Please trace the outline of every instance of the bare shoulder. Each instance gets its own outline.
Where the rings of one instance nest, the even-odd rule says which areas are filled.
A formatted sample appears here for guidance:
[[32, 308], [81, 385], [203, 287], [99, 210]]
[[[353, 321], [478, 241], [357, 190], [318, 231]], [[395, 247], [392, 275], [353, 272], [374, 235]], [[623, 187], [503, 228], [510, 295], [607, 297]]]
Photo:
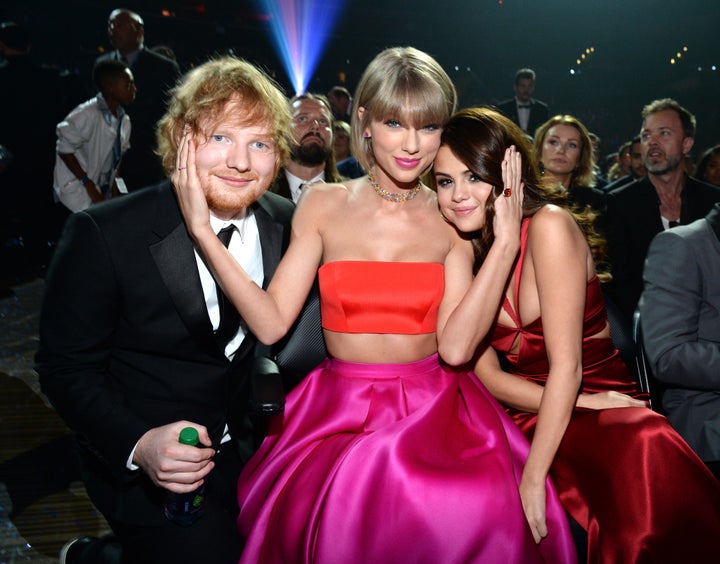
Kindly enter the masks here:
[[346, 197], [348, 193], [348, 188], [346, 184], [336, 183], [327, 183], [322, 181], [318, 181], [311, 184], [307, 185], [302, 192], [301, 199], [314, 199], [332, 197]]
[[582, 237], [582, 233], [574, 218], [565, 208], [552, 204], [547, 204], [534, 215], [528, 229], [528, 235], [534, 239], [546, 240], [558, 237], [570, 236], [574, 237], [578, 236]]
[[308, 214], [325, 213], [329, 210], [335, 210], [340, 206], [344, 206], [347, 201], [349, 192], [347, 187], [343, 184], [327, 183], [320, 181], [312, 184], [304, 188], [298, 201], [296, 215], [301, 214]]

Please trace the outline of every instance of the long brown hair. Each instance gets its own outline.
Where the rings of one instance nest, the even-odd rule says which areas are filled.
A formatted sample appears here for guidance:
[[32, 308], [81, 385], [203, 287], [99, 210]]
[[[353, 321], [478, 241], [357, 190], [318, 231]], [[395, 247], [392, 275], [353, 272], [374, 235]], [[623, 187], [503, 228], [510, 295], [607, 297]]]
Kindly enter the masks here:
[[610, 278], [605, 263], [605, 242], [594, 229], [594, 215], [590, 210], [579, 211], [568, 208], [566, 195], [557, 184], [547, 182], [540, 174], [533, 158], [530, 141], [524, 132], [513, 122], [496, 111], [488, 108], [471, 108], [459, 111], [451, 117], [442, 134], [441, 145], [448, 147], [457, 158], [484, 182], [491, 184], [494, 188], [485, 204], [485, 224], [472, 238], [476, 258], [475, 265], [476, 272], [482, 264], [494, 240], [493, 225], [495, 199], [502, 194], [503, 185], [501, 164], [507, 148], [514, 145], [522, 157], [522, 180], [524, 184], [523, 216], [527, 217], [533, 215], [547, 204], [554, 204], [567, 209], [583, 231], [594, 256], [599, 277], [604, 281]]

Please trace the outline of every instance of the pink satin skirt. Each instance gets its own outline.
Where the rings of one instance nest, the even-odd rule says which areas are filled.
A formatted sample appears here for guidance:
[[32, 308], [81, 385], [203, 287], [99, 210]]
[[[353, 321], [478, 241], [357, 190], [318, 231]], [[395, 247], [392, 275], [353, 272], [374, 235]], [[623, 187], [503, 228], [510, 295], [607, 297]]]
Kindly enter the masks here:
[[267, 438], [240, 475], [238, 493], [241, 510], [237, 525], [247, 544], [240, 562], [385, 563], [493, 563], [576, 562], [575, 551], [565, 515], [550, 481], [547, 486], [548, 537], [536, 546], [524, 515], [517, 487], [529, 447], [526, 438], [473, 374], [440, 365], [437, 354], [419, 361], [405, 364], [364, 364], [328, 359], [311, 372], [287, 397], [285, 413], [274, 420]]

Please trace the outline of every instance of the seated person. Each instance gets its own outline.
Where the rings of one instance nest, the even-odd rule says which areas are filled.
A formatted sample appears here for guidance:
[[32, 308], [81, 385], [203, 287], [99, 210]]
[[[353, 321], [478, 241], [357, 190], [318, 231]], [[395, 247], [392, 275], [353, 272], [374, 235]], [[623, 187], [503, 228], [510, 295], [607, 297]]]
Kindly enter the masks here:
[[[520, 231], [519, 252], [509, 277], [495, 269], [506, 291], [490, 332], [486, 337], [480, 313], [489, 300], [476, 280], [446, 323], [439, 350], [445, 361], [455, 365], [477, 358], [475, 373], [504, 407], [532, 443], [519, 488], [529, 522], [544, 520], [546, 497], [542, 485], [550, 474], [567, 512], [588, 532], [587, 561], [592, 563], [703, 562], [716, 561], [720, 526], [720, 485], [663, 416], [647, 408], [643, 394], [614, 346], [600, 283], [608, 274], [594, 262], [594, 248], [602, 245], [593, 229], [589, 212], [577, 213], [538, 174], [521, 130], [503, 115], [484, 107], [460, 111], [445, 125], [434, 166], [441, 215], [472, 239], [476, 253], [476, 270], [485, 273], [498, 248], [494, 227], [515, 190], [504, 180], [509, 169], [520, 175], [524, 192], [522, 216], [516, 218]], [[500, 367], [497, 352], [506, 356], [506, 368]]]
[[639, 303], [645, 347], [654, 376], [668, 386], [663, 395], [662, 405], [671, 423], [704, 461], [720, 463], [720, 286], [716, 283], [720, 275], [720, 202], [712, 208], [706, 217], [658, 234], [651, 243], [644, 269], [644, 289]]

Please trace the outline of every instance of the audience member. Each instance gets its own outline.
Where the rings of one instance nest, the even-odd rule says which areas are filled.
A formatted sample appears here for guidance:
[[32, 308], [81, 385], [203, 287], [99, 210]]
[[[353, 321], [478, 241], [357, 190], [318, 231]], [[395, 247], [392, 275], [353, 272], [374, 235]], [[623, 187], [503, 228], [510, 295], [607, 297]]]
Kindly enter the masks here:
[[[588, 533], [588, 562], [710, 562], [716, 555], [720, 528], [720, 485], [663, 416], [647, 408], [644, 395], [613, 345], [599, 278], [603, 273], [596, 268], [591, 247], [599, 245], [588, 216], [565, 209], [563, 202], [540, 178], [530, 158], [530, 149], [518, 127], [495, 111], [483, 108], [464, 110], [452, 117], [444, 130], [434, 167], [440, 210], [446, 219], [474, 240], [479, 270], [484, 270], [497, 242], [494, 237], [500, 211], [511, 194], [496, 187], [505, 186], [507, 151], [516, 147], [523, 160], [517, 165], [524, 188], [523, 213], [516, 220], [521, 230], [519, 255], [510, 274], [500, 279], [507, 289], [489, 337], [485, 335], [484, 318], [474, 313], [487, 304], [481, 287], [471, 287], [458, 309], [460, 316], [448, 320], [439, 352], [454, 365], [477, 359], [476, 375], [507, 408], [514, 421], [532, 442], [519, 491], [531, 520], [544, 521], [545, 493], [543, 485], [550, 472], [565, 508]], [[496, 350], [505, 355], [509, 369], [501, 369]]]
[[575, 117], [568, 115], [557, 115], [538, 127], [535, 135], [533, 152], [535, 160], [542, 174], [549, 180], [556, 181], [567, 195], [569, 203], [581, 209], [589, 205], [597, 214], [604, 210], [604, 194], [596, 188], [596, 168], [589, 133], [583, 124]]
[[132, 73], [123, 62], [111, 59], [97, 62], [93, 71], [93, 81], [98, 89], [97, 96], [76, 107], [56, 128], [58, 138], [56, 148], [57, 156], [54, 175], [54, 188], [57, 199], [72, 212], [80, 211], [96, 203], [126, 192], [119, 176], [119, 170], [122, 156], [129, 146], [131, 123], [123, 108], [134, 101], [136, 90]]
[[645, 167], [642, 155], [642, 145], [640, 136], [636, 136], [629, 142], [629, 172], [606, 185], [603, 189], [606, 193], [626, 185], [633, 181], [643, 177], [646, 173]]
[[708, 149], [703, 153], [698, 161], [696, 168], [696, 175], [698, 179], [716, 186], [720, 186], [720, 143]]
[[[169, 181], [71, 215], [48, 275], [40, 322], [40, 342], [36, 365], [43, 391], [78, 438], [87, 491], [123, 545], [123, 562], [236, 562], [242, 548], [235, 524], [238, 512], [236, 485], [241, 464], [234, 439], [247, 401], [242, 392], [256, 339], [231, 308], [222, 308], [223, 297], [189, 236]], [[285, 97], [261, 71], [242, 61], [228, 57], [205, 63], [188, 73], [173, 91], [168, 109], [158, 126], [163, 166], [174, 182], [187, 170], [176, 161], [179, 152], [187, 158], [187, 144], [192, 137], [197, 171], [203, 176], [200, 197], [207, 201], [214, 229], [232, 227], [229, 252], [244, 264], [258, 286], [266, 286], [290, 237], [291, 202], [274, 194], [264, 194], [288, 149], [290, 118]], [[162, 506], [167, 492], [192, 492], [205, 482], [205, 514], [188, 529], [166, 519]], [[202, 449], [178, 444], [178, 434], [186, 425], [198, 429]], [[96, 554], [85, 561], [100, 562]]]
[[333, 125], [333, 150], [338, 172], [342, 177], [350, 179], [359, 177], [365, 174], [357, 159], [351, 154], [351, 129], [349, 124], [344, 121], [335, 121]]
[[549, 119], [549, 112], [547, 104], [532, 97], [534, 92], [536, 75], [532, 69], [523, 68], [516, 71], [514, 86], [515, 97], [499, 103], [497, 107], [500, 111], [517, 124], [527, 133], [534, 137], [537, 128]]
[[[438, 360], [438, 337], [442, 342], [445, 324], [472, 281], [472, 247], [438, 213], [436, 194], [418, 180], [434, 160], [443, 127], [455, 106], [456, 92], [448, 76], [431, 56], [410, 47], [384, 50], [370, 64], [359, 82], [352, 125], [354, 153], [370, 175], [343, 184], [314, 184], [300, 200], [293, 221], [291, 244], [267, 292], [263, 292], [228, 254], [211, 231], [194, 172], [192, 153], [181, 153], [180, 166], [188, 166], [188, 182], [175, 185], [193, 237], [251, 330], [265, 343], [275, 342], [291, 326], [319, 271], [322, 320], [329, 356], [288, 394], [284, 415], [273, 420], [267, 439], [239, 476], [240, 530], [247, 539], [241, 562], [501, 562], [573, 562], [574, 551], [565, 516], [548, 481], [541, 488], [547, 497], [548, 529], [527, 525], [515, 480], [523, 466], [526, 441], [470, 371], [449, 369]], [[484, 298], [477, 327], [490, 328], [517, 246], [519, 219], [506, 219], [519, 213], [519, 188], [514, 167], [503, 180], [517, 194], [497, 220], [502, 234], [476, 283]]]
[[5, 272], [21, 275], [34, 274], [48, 262], [50, 251], [49, 243], [55, 244], [65, 213], [59, 214], [48, 186], [51, 181], [54, 161], [54, 128], [68, 110], [63, 105], [64, 98], [62, 82], [59, 71], [37, 63], [31, 58], [31, 40], [27, 29], [14, 22], [3, 22], [0, 26], [0, 55], [6, 60], [0, 66], [0, 145], [5, 149], [5, 165], [0, 171], [0, 191], [2, 198], [0, 209], [0, 249], [5, 250], [12, 240], [23, 249], [19, 265], [4, 256], [0, 256]]
[[644, 288], [639, 305], [645, 347], [654, 376], [667, 385], [662, 401], [663, 408], [671, 423], [703, 460], [720, 464], [720, 284], [720, 203], [716, 203], [706, 217], [657, 235], [650, 245], [644, 269]]
[[108, 36], [114, 50], [98, 58], [98, 61], [109, 59], [121, 60], [127, 63], [133, 73], [138, 91], [135, 101], [126, 108], [132, 122], [131, 146], [123, 161], [123, 176], [129, 192], [139, 189], [164, 179], [164, 175], [160, 159], [155, 153], [156, 143], [156, 124], [164, 113], [168, 90], [173, 86], [180, 73], [177, 63], [144, 46], [145, 33], [143, 20], [139, 14], [125, 9], [115, 9], [110, 14], [108, 21]]
[[332, 113], [327, 99], [321, 95], [306, 93], [292, 98], [289, 104], [292, 117], [292, 135], [293, 141], [290, 154], [270, 188], [273, 192], [297, 202], [303, 189], [308, 185], [317, 182], [339, 182], [341, 177], [336, 168], [333, 149]]
[[647, 171], [646, 176], [607, 194], [606, 230], [609, 246], [609, 257], [612, 267], [612, 280], [607, 289], [630, 323], [642, 290], [642, 270], [650, 242], [657, 233], [680, 224], [687, 224], [705, 216], [716, 201], [720, 201], [720, 188], [703, 183], [687, 175], [682, 164], [685, 156], [693, 147], [696, 124], [695, 116], [673, 99], [658, 99], [643, 107], [641, 136], [643, 160]]
[[627, 141], [621, 145], [616, 154], [616, 159], [614, 164], [609, 169], [607, 176], [609, 181], [615, 181], [622, 177], [630, 176], [631, 168], [631, 142]]
[[328, 91], [327, 96], [333, 115], [334, 119], [340, 121], [344, 121], [348, 123], [351, 121], [353, 107], [352, 98], [349, 91], [344, 86], [334, 86]]

